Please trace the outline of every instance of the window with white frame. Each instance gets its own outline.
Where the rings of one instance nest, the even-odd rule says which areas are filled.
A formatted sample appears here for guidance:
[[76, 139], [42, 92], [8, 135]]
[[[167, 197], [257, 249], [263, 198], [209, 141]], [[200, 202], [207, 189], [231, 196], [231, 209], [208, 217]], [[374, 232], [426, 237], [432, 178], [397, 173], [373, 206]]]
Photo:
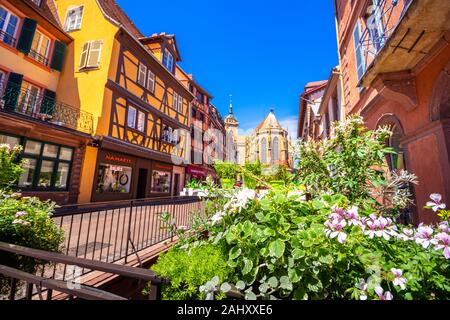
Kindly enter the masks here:
[[82, 18], [83, 14], [83, 6], [82, 6], [75, 8], [68, 11], [67, 14], [65, 24], [65, 30], [68, 32], [81, 29]]
[[99, 40], [94, 40], [96, 41], [89, 41], [83, 45], [83, 46], [81, 54], [79, 70], [85, 69], [94, 68], [98, 68], [100, 64], [101, 54], [103, 42]]
[[178, 107], [177, 111], [181, 113], [183, 113], [183, 99], [181, 95], [178, 95]]
[[151, 71], [149, 69], [148, 73], [147, 88], [151, 93], [155, 93], [155, 89], [156, 81], [155, 74]]
[[172, 100], [172, 108], [176, 111], [178, 111], [178, 95], [174, 90]]
[[50, 49], [51, 40], [41, 32], [36, 30], [33, 40], [32, 44], [31, 49], [28, 55], [34, 59], [35, 60], [43, 64], [47, 65], [48, 63], [48, 57]]
[[41, 97], [40, 93], [42, 89], [30, 83], [23, 80], [21, 90], [19, 97], [18, 111], [22, 113], [29, 114], [39, 114], [39, 108]]
[[364, 74], [365, 72], [365, 67], [364, 54], [363, 49], [361, 43], [361, 26], [360, 21], [357, 21], [353, 34], [354, 36], [354, 40], [356, 59], [356, 64], [358, 80], [360, 80]]
[[1, 41], [11, 46], [15, 46], [16, 42], [16, 36], [19, 23], [19, 18], [13, 14], [9, 11], [2, 7], [0, 7], [0, 41]]
[[145, 130], [146, 114], [144, 112], [140, 111], [138, 111], [137, 122], [137, 129], [138, 131], [145, 132]]
[[144, 87], [146, 86], [147, 68], [144, 64], [140, 63], [139, 65], [137, 79], [138, 84], [139, 84]]
[[163, 64], [168, 70], [172, 72], [173, 70], [173, 56], [166, 48], [164, 53], [163, 60]]
[[[5, 81], [6, 77], [6, 73], [4, 71], [0, 70], [0, 97], [3, 93], [3, 88], [4, 88], [6, 84]], [[0, 102], [1, 103], [1, 100]], [[0, 106], [1, 108], [1, 105]]]
[[136, 121], [137, 109], [133, 107], [129, 106], [128, 105], [127, 122], [127, 127], [135, 129], [136, 127]]

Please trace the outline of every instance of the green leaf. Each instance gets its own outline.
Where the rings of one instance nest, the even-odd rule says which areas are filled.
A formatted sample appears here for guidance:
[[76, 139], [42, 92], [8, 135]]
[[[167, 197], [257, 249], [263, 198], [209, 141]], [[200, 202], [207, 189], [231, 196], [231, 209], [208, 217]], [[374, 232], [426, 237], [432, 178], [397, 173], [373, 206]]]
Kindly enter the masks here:
[[303, 258], [306, 254], [306, 252], [304, 250], [300, 249], [294, 249], [292, 252], [292, 257], [297, 260]]
[[233, 260], [237, 258], [241, 255], [242, 251], [239, 247], [236, 246], [232, 248], [229, 253], [229, 259]]
[[276, 236], [276, 231], [270, 228], [266, 228], [264, 231], [264, 235], [269, 236], [269, 237], [272, 236]]
[[268, 279], [268, 283], [271, 288], [277, 288], [279, 283], [277, 278], [273, 276], [274, 277], [272, 277]]
[[229, 284], [225, 282], [225, 283], [222, 284], [220, 290], [225, 293], [229, 292], [231, 290], [231, 286]]
[[245, 282], [241, 281], [238, 281], [236, 284], [236, 288], [240, 290], [244, 290], [246, 286]]
[[280, 279], [280, 287], [287, 290], [292, 290], [293, 287], [291, 282], [289, 278], [290, 277], [284, 276], [283, 275]]
[[298, 269], [291, 268], [293, 269], [288, 269], [288, 274], [290, 279], [292, 283], [297, 283], [301, 280], [302, 276], [302, 272]]
[[250, 260], [246, 258], [244, 258], [244, 267], [241, 274], [246, 275], [251, 272], [251, 271], [253, 267], [253, 262]]
[[251, 291], [247, 293], [246, 292], [245, 299], [246, 300], [257, 300], [257, 299], [256, 295], [252, 292]]
[[259, 287], [259, 291], [262, 293], [267, 293], [268, 289], [269, 289], [269, 285], [266, 283], [262, 283]]
[[285, 246], [284, 242], [278, 239], [270, 243], [269, 248], [269, 250], [270, 256], [274, 257], [279, 258], [283, 256], [285, 250]]

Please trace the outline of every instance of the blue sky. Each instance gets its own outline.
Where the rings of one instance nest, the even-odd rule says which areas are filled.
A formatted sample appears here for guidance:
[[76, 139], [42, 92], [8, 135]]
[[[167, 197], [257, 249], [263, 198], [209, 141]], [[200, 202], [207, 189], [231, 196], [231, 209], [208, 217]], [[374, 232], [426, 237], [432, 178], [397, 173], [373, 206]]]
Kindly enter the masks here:
[[327, 79], [333, 66], [338, 65], [333, 0], [306, 1], [302, 0], [198, 0], [182, 1], [116, 0], [145, 35], [163, 32], [176, 34], [179, 49], [183, 60], [180, 65], [186, 72], [194, 74], [194, 79], [215, 96], [213, 101], [224, 117], [228, 112], [229, 94], [233, 94], [234, 113], [240, 122], [243, 131], [251, 129], [262, 121], [271, 108], [275, 108], [275, 113], [284, 126], [288, 126], [292, 133], [296, 132], [299, 96], [306, 82]]

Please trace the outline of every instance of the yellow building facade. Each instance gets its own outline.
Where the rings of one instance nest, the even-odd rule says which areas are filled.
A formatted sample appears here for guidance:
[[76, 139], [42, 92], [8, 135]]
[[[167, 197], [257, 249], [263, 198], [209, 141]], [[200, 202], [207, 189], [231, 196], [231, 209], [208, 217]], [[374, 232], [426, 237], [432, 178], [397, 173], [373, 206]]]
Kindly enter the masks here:
[[55, 0], [58, 13], [65, 30], [74, 39], [68, 48], [68, 55], [58, 88], [62, 100], [76, 101], [79, 108], [93, 114], [94, 120], [93, 131], [94, 141], [87, 149], [82, 168], [81, 184], [79, 202], [84, 203], [89, 202], [143, 198], [177, 194], [184, 184], [184, 165], [179, 163], [189, 156], [184, 148], [186, 141], [185, 131], [189, 134], [190, 118], [190, 103], [193, 97], [187, 88], [175, 77], [176, 63], [181, 60], [174, 36], [162, 34], [145, 37], [114, 1], [98, 0]]

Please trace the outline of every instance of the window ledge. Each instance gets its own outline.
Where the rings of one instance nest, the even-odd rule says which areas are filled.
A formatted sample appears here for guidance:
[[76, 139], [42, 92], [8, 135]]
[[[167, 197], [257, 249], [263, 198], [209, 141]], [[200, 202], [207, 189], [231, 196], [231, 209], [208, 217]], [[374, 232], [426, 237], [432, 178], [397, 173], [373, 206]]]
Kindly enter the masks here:
[[42, 63], [31, 57], [27, 55], [24, 55], [24, 59], [33, 64], [43, 69], [48, 72], [50, 72], [53, 70], [50, 67]]
[[79, 68], [77, 72], [78, 73], [82, 73], [87, 72], [100, 70], [100, 67], [86, 67], [82, 68]]

